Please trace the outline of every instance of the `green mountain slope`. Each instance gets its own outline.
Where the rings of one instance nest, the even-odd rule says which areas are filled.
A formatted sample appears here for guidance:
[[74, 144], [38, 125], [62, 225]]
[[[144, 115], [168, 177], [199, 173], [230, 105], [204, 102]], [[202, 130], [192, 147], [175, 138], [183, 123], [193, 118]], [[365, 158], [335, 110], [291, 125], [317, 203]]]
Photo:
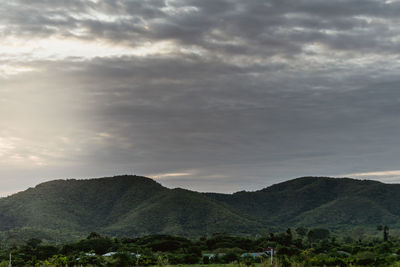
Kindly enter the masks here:
[[262, 224], [250, 220], [237, 214], [215, 201], [211, 200], [204, 195], [199, 193], [181, 189], [173, 189], [149, 199], [133, 209], [115, 223], [104, 229], [111, 234], [117, 233], [124, 235], [136, 235], [156, 233], [173, 234], [184, 236], [191, 235], [199, 236], [217, 232], [230, 232], [246, 234], [253, 232], [253, 229], [262, 229]]
[[374, 181], [365, 181], [343, 178], [304, 177], [277, 184], [255, 192], [240, 192], [232, 194], [200, 193], [182, 189], [169, 189], [148, 178], [136, 176], [116, 176], [116, 177], [82, 180], [57, 180], [41, 184], [35, 187], [0, 200], [0, 231], [4, 233], [29, 232], [41, 235], [83, 236], [94, 231], [110, 235], [131, 236], [160, 233], [187, 236], [198, 236], [219, 232], [225, 232], [235, 234], [253, 234], [267, 232], [273, 229], [282, 229], [295, 226], [326, 227], [334, 230], [349, 229], [360, 226], [374, 228], [379, 224], [390, 225], [392, 229], [400, 226], [400, 185], [386, 184]]
[[400, 199], [400, 185], [386, 184], [375, 181], [351, 179], [347, 178], [303, 177], [275, 185], [256, 192], [241, 192], [231, 195], [209, 194], [211, 198], [223, 202], [242, 213], [267, 224], [289, 227], [299, 225], [319, 227], [327, 227], [333, 229], [358, 226], [376, 227], [377, 224], [388, 224], [395, 225], [400, 222], [400, 211], [399, 207]]
[[3, 216], [13, 219], [17, 226], [25, 226], [57, 229], [64, 228], [78, 230], [88, 230], [106, 225], [119, 215], [124, 214], [134, 205], [139, 203], [148, 198], [148, 195], [168, 190], [157, 183], [150, 179], [142, 177], [136, 177], [132, 179], [128, 176], [121, 177], [96, 179], [88, 180], [58, 180], [44, 183], [25, 191], [0, 200], [0, 211]]
[[243, 217], [228, 208], [223, 204], [209, 198], [203, 194], [181, 189], [168, 189], [148, 178], [136, 176], [118, 176], [118, 177], [83, 180], [58, 180], [44, 183], [6, 198], [0, 199], [0, 231], [24, 228], [55, 231], [60, 229], [64, 232], [71, 232], [85, 235], [89, 232], [95, 231], [112, 235], [136, 236], [145, 234], [164, 233], [186, 236], [198, 236], [209, 233], [222, 232], [242, 233], [247, 234], [262, 229], [262, 224]]

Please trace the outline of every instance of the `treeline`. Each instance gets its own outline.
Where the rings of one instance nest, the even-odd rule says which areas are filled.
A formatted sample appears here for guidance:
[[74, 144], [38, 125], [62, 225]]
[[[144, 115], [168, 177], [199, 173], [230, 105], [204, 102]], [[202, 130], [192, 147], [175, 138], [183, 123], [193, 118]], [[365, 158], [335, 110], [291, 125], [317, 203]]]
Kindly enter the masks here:
[[95, 233], [91, 233], [84, 239], [60, 245], [43, 244], [40, 239], [30, 239], [21, 245], [10, 244], [0, 250], [0, 266], [8, 266], [11, 252], [12, 266], [150, 266], [155, 265], [162, 266], [180, 264], [188, 264], [237, 263], [249, 266], [258, 262], [269, 267], [271, 247], [274, 251], [274, 266], [396, 266], [400, 266], [400, 239], [389, 236], [389, 227], [378, 227], [382, 232], [382, 238], [367, 238], [356, 240], [346, 237], [339, 238], [333, 235], [326, 229], [321, 228], [311, 229], [304, 228], [288, 229], [284, 232], [276, 233], [271, 233], [265, 236], [247, 237], [232, 236], [224, 233], [219, 233], [193, 240], [181, 237], [166, 235], [154, 235], [135, 238], [112, 238]]

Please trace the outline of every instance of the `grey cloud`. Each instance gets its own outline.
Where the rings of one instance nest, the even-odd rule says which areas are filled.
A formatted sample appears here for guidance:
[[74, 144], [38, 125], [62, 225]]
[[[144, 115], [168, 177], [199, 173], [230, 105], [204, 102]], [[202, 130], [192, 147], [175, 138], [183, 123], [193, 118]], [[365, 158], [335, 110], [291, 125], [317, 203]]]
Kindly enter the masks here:
[[[392, 148], [397, 139], [398, 125], [398, 98], [396, 71], [381, 73], [378, 77], [370, 78], [369, 74], [380, 71], [369, 66], [355, 70], [328, 68], [320, 72], [299, 70], [291, 74], [289, 66], [274, 68], [273, 64], [257, 78], [253, 76], [253, 67], [234, 67], [226, 63], [176, 55], [152, 58], [131, 57], [104, 59], [98, 59], [85, 63], [65, 63], [65, 72], [62, 67], [59, 74], [53, 73], [49, 64], [49, 74], [65, 80], [68, 76], [75, 77], [75, 83], [68, 85], [75, 88], [77, 97], [84, 95], [86, 130], [93, 134], [101, 132], [108, 132], [112, 137], [97, 144], [88, 142], [85, 146], [85, 153], [77, 156], [92, 166], [121, 166], [124, 170], [130, 166], [143, 173], [154, 173], [184, 171], [188, 169], [201, 171], [204, 177], [223, 172], [229, 177], [221, 180], [233, 183], [247, 174], [250, 178], [246, 182], [262, 184], [266, 176], [279, 175], [290, 178], [302, 174], [325, 174], [334, 173], [336, 168], [351, 169], [349, 159], [356, 165], [383, 157], [385, 166], [393, 166], [394, 158], [388, 159], [384, 156], [398, 153]], [[80, 68], [76, 72], [69, 66], [79, 64]], [[326, 89], [314, 89], [323, 84]]]
[[[194, 189], [228, 191], [259, 188], [281, 180], [303, 175], [332, 175], [398, 168], [397, 138], [400, 131], [398, 77], [398, 21], [394, 15], [400, 4], [384, 4], [380, 1], [284, 1], [209, 1], [97, 1], [28, 1], [0, 5], [0, 23], [9, 26], [2, 31], [2, 36], [31, 36], [36, 38], [56, 35], [126, 44], [132, 48], [151, 42], [170, 40], [176, 45], [171, 53], [142, 56], [121, 55], [107, 58], [50, 60], [5, 63], [20, 63], [35, 70], [2, 79], [0, 117], [6, 126], [0, 133], [0, 137], [20, 136], [18, 140], [9, 139], [24, 145], [6, 152], [26, 158], [33, 154], [50, 162], [48, 166], [26, 170], [44, 177], [93, 176], [135, 171], [139, 174], [149, 174], [187, 172], [189, 175], [163, 179], [169, 186], [186, 185]], [[109, 20], [87, 16], [93, 10], [111, 16]], [[13, 167], [0, 162], [10, 176]], [[87, 30], [81, 37], [73, 32], [79, 29]], [[320, 51], [306, 50], [314, 44]]]

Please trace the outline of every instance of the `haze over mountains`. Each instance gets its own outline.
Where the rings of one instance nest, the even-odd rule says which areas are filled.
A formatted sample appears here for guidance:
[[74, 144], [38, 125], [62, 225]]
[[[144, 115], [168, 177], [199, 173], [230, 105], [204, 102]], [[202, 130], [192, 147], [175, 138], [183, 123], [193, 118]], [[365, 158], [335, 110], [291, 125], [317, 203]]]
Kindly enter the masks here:
[[220, 232], [224, 232], [238, 235], [265, 233], [296, 226], [317, 227], [325, 227], [335, 231], [350, 229], [360, 226], [371, 229], [380, 224], [388, 225], [393, 228], [400, 224], [400, 185], [383, 183], [374, 181], [343, 178], [304, 177], [277, 184], [254, 192], [239, 192], [232, 194], [202, 193], [181, 189], [169, 189], [149, 178], [137, 176], [114, 176], [116, 177], [82, 180], [56, 180], [40, 184], [35, 187], [0, 200], [0, 232], [5, 233], [33, 233], [38, 236], [63, 236], [67, 239], [88, 234], [93, 231], [113, 236], [134, 236], [161, 233], [193, 237]]

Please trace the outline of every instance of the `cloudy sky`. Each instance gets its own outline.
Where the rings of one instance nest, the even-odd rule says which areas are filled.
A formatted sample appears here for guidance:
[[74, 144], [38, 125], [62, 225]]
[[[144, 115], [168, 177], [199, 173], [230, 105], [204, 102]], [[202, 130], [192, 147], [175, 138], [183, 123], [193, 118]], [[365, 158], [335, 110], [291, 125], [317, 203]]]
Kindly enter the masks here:
[[248, 1], [218, 0], [14, 0], [0, 2], [0, 194], [5, 195], [34, 185], [42, 181], [59, 178], [84, 178], [133, 173], [154, 177], [164, 185], [204, 191], [228, 192], [258, 189], [278, 182], [305, 175], [346, 176], [400, 183], [400, 74], [400, 1], [366, 0], [254, 0]]

